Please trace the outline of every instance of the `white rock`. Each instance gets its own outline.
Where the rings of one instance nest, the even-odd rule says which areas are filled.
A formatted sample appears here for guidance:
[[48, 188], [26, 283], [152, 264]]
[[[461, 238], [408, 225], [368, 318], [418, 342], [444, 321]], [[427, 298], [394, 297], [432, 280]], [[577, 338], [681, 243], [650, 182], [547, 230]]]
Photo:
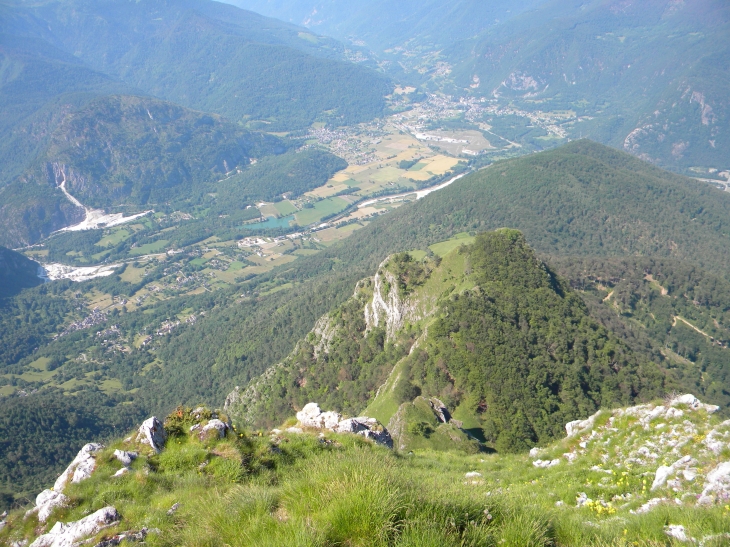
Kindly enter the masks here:
[[555, 466], [559, 464], [560, 463], [560, 459], [554, 459], [552, 460], [537, 460], [533, 461], [533, 465], [536, 467], [541, 468], [547, 468]]
[[39, 522], [43, 524], [48, 520], [53, 510], [57, 507], [62, 507], [68, 504], [69, 498], [61, 493], [49, 489], [41, 492], [36, 498], [35, 502], [36, 506], [25, 513], [25, 519], [37, 513]]
[[534, 458], [538, 457], [543, 451], [544, 449], [537, 447], [533, 447], [529, 452], [529, 457]]
[[665, 498], [652, 498], [646, 503], [640, 507], [634, 512], [637, 514], [641, 514], [646, 513], [658, 505], [670, 501]]
[[652, 485], [651, 490], [652, 491], [663, 486], [666, 482], [668, 478], [678, 471], [682, 466], [686, 466], [690, 464], [692, 460], [691, 456], [687, 455], [679, 459], [670, 466], [660, 466], [655, 473], [655, 478]]
[[226, 432], [229, 427], [226, 423], [218, 419], [212, 419], [204, 426], [202, 428], [200, 435], [201, 437], [205, 436], [208, 432], [213, 430], [217, 431], [218, 437], [221, 438], [225, 437]]
[[82, 448], [72, 462], [63, 473], [59, 476], [54, 485], [53, 490], [61, 493], [69, 482], [77, 483], [90, 477], [96, 465], [94, 454], [104, 448], [103, 444], [95, 443], [89, 443]]
[[99, 510], [94, 513], [75, 522], [67, 523], [57, 522], [47, 534], [42, 535], [33, 542], [30, 547], [73, 547], [76, 542], [82, 538], [97, 534], [103, 528], [119, 520], [119, 515], [114, 507], [109, 506]]
[[670, 406], [676, 406], [680, 404], [686, 405], [692, 410], [698, 410], [703, 409], [709, 413], [713, 413], [717, 411], [719, 407], [715, 405], [704, 404], [692, 394], [685, 394], [680, 396], [676, 397], [670, 402]]
[[707, 474], [704, 486], [703, 491], [697, 503], [700, 505], [709, 505], [715, 502], [715, 496], [721, 496], [725, 498], [730, 496], [730, 462], [723, 462], [718, 465], [711, 471]]
[[694, 481], [697, 475], [697, 471], [694, 469], [684, 469], [683, 472], [684, 479], [689, 482]]
[[296, 427], [290, 427], [286, 429], [286, 432], [296, 434], [301, 434], [304, 432], [303, 429]]
[[669, 525], [664, 527], [664, 530], [667, 535], [681, 542], [686, 542], [691, 539], [686, 536], [686, 531], [683, 525]]
[[167, 436], [162, 423], [157, 418], [153, 416], [144, 421], [142, 425], [140, 426], [136, 440], [141, 443], [150, 445], [155, 452], [159, 453], [164, 446]]
[[321, 428], [321, 423], [320, 416], [322, 412], [320, 408], [316, 403], [310, 402], [302, 408], [303, 409], [296, 414], [297, 419], [303, 427], [310, 427]]
[[472, 478], [481, 477], [482, 475], [481, 473], [474, 471], [470, 472], [467, 472], [465, 475], [466, 478]]
[[123, 467], [117, 471], [113, 476], [116, 477], [118, 477], [130, 472], [129, 468], [125, 467]]
[[564, 453], [563, 456], [567, 459], [569, 463], [573, 463], [578, 457], [578, 454], [571, 452], [567, 453]]
[[565, 425], [566, 432], [568, 437], [570, 437], [588, 428], [593, 426], [596, 418], [600, 413], [598, 410], [595, 414], [584, 420], [575, 420], [570, 422]]
[[126, 467], [130, 466], [134, 460], [138, 457], [138, 453], [134, 452], [120, 451], [122, 450], [115, 450], [114, 455], [116, 459]]

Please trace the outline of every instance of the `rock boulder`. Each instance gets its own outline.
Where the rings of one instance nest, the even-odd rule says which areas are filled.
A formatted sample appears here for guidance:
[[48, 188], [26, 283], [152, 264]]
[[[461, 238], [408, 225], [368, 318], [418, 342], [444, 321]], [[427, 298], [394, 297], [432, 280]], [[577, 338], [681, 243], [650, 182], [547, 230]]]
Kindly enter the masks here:
[[106, 527], [119, 520], [119, 515], [114, 507], [109, 506], [99, 510], [92, 514], [77, 521], [68, 523], [57, 522], [49, 532], [39, 537], [32, 543], [30, 547], [73, 547], [80, 539], [97, 534], [101, 530]]
[[167, 436], [162, 423], [157, 418], [153, 416], [144, 421], [139, 430], [136, 440], [141, 443], [150, 445], [155, 452], [159, 453], [164, 446]]

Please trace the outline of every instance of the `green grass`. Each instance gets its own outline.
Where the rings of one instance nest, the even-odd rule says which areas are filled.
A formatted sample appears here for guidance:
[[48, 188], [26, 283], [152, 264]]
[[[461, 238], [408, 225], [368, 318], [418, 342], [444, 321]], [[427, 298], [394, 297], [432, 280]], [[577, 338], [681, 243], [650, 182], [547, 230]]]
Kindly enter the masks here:
[[408, 169], [408, 171], [418, 171], [420, 170], [428, 164], [420, 161], [419, 163], [417, 163]]
[[286, 216], [297, 212], [298, 210], [290, 201], [285, 200], [273, 204], [275, 208], [281, 216]]
[[301, 226], [306, 226], [318, 222], [324, 217], [331, 214], [337, 213], [343, 210], [347, 207], [348, 203], [340, 197], [333, 197], [316, 202], [313, 208], [303, 209], [296, 213], [296, 221]]
[[[57, 520], [72, 521], [110, 504], [123, 516], [120, 523], [96, 536], [98, 541], [120, 531], [158, 528], [145, 539], [148, 546], [161, 547], [184, 545], [192, 547], [259, 546], [465, 546], [658, 546], [671, 545], [663, 529], [666, 524], [683, 524], [691, 537], [702, 538], [730, 530], [730, 510], [721, 505], [703, 508], [665, 504], [646, 514], [630, 514], [638, 499], [611, 513], [575, 507], [575, 495], [583, 490], [596, 500], [600, 478], [607, 476], [590, 468], [601, 464], [597, 448], [571, 466], [564, 463], [549, 469], [537, 469], [526, 455], [489, 455], [421, 450], [402, 455], [353, 435], [280, 434], [272, 436], [234, 431], [222, 439], [200, 437], [188, 430], [196, 420], [185, 410], [165, 423], [170, 436], [159, 456], [135, 442], [115, 441], [96, 457], [97, 467], [91, 479], [68, 486], [64, 493], [72, 500], [69, 507], [56, 509], [46, 528]], [[7, 526], [0, 533], [0, 543], [33, 538], [38, 519], [34, 516], [24, 519], [24, 508], [10, 514]], [[115, 449], [138, 450], [142, 456], [132, 464], [130, 473], [118, 478], [111, 477], [121, 466], [112, 455]], [[576, 444], [579, 439], [568, 439], [548, 448], [545, 457], [552, 457]], [[168, 508], [179, 502], [178, 511], [168, 516]], [[697, 414], [691, 421], [699, 423], [704, 416]], [[723, 540], [705, 543], [719, 547]], [[471, 471], [482, 475], [465, 477]]]
[[108, 247], [116, 245], [124, 241], [132, 235], [128, 230], [124, 229], [119, 229], [105, 236], [96, 243], [95, 245], [102, 247]]
[[168, 240], [159, 240], [154, 242], [146, 244], [140, 246], [130, 250], [130, 254], [134, 256], [156, 253], [163, 251], [166, 247], [168, 243]]
[[436, 255], [443, 257], [455, 249], [463, 245], [472, 244], [475, 238], [466, 233], [461, 233], [448, 240], [430, 245], [429, 248]]

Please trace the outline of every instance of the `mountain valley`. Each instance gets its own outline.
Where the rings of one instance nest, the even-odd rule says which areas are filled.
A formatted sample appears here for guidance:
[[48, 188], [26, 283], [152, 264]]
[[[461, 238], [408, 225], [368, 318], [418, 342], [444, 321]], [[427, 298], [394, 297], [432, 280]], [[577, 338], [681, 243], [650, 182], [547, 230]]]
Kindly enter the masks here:
[[435, 546], [730, 545], [730, 431], [730, 167], [727, 163], [728, 6], [717, 0], [475, 2], [471, 0], [342, 2], [301, 0], [5, 0], [0, 5], [0, 513], [0, 544], [15, 547], [149, 545]]

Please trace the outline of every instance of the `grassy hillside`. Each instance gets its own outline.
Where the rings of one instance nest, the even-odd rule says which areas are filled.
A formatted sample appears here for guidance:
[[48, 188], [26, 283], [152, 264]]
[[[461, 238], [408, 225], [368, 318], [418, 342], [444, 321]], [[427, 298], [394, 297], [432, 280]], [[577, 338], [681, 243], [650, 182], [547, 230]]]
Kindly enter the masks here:
[[[548, 446], [534, 462], [525, 455], [464, 455], [417, 450], [405, 455], [377, 446], [356, 435], [279, 432], [269, 436], [242, 430], [200, 433], [212, 415], [208, 410], [179, 408], [164, 421], [167, 440], [159, 454], [135, 439], [135, 431], [125, 441], [115, 440], [94, 455], [95, 470], [89, 478], [65, 488], [66, 504], [51, 511], [46, 524], [40, 524], [36, 512], [24, 518], [25, 508], [12, 512], [0, 532], [0, 542], [31, 540], [49, 531], [57, 521], [72, 522], [109, 506], [119, 515], [111, 526], [76, 538], [91, 537], [91, 541], [119, 541], [119, 534], [140, 535], [148, 546], [223, 546], [232, 545], [333, 547], [337, 545], [410, 547], [451, 546], [564, 547], [590, 545], [601, 547], [682, 545], [672, 534], [678, 530], [708, 547], [727, 545], [730, 514], [722, 500], [723, 490], [709, 494], [703, 507], [695, 499], [719, 463], [705, 438], [713, 438], [725, 447], [728, 427], [702, 407], [695, 409], [670, 399], [641, 407], [602, 413], [575, 435]], [[665, 482], [654, 488], [652, 482], [660, 462], [675, 462], [678, 457], [669, 443], [680, 443], [692, 466], [681, 458]], [[113, 476], [122, 466], [113, 451], [135, 451], [139, 454], [122, 476]], [[556, 462], [547, 468], [534, 465], [543, 461]], [[643, 456], [651, 445], [653, 457]]]

